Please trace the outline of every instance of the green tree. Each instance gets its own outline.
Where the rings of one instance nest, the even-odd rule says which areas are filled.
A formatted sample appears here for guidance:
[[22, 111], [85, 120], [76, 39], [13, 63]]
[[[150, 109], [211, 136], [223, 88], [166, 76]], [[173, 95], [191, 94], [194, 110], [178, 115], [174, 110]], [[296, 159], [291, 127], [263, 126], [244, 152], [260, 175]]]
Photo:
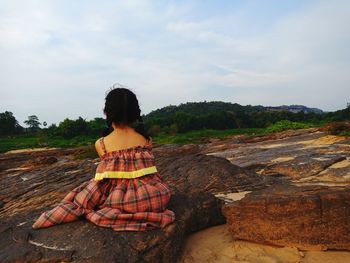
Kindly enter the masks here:
[[98, 117], [99, 118], [94, 118], [94, 119], [89, 121], [88, 123], [89, 131], [94, 135], [101, 135], [103, 130], [104, 130], [106, 123], [105, 119]]
[[17, 134], [23, 132], [23, 127], [21, 127], [15, 117], [14, 117], [12, 112], [6, 111], [2, 113], [0, 113], [0, 136]]
[[170, 125], [169, 130], [169, 134], [174, 135], [178, 132], [178, 128], [176, 123], [174, 123]]
[[63, 121], [59, 123], [58, 130], [58, 134], [64, 137], [65, 138], [70, 138], [81, 135], [85, 135], [89, 134], [89, 126], [87, 122], [81, 117], [80, 117], [76, 120], [71, 120], [67, 118]]
[[49, 136], [53, 136], [58, 135], [59, 131], [58, 132], [58, 128], [56, 124], [51, 124], [46, 130], [46, 134]]
[[30, 115], [32, 116], [28, 116], [28, 120], [24, 121], [25, 124], [29, 126], [29, 130], [31, 131], [35, 131], [41, 128], [39, 126], [42, 124], [39, 121], [38, 117], [35, 115]]
[[149, 128], [148, 128], [147, 132], [148, 130], [148, 132], [151, 136], [155, 136], [161, 132], [161, 130], [160, 125], [153, 125]]

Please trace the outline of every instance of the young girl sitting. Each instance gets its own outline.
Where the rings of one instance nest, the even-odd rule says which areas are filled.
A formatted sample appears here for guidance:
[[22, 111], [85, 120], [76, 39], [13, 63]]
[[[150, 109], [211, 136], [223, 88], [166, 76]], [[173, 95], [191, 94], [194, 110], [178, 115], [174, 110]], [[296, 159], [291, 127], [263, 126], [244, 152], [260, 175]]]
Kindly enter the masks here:
[[109, 227], [116, 231], [142, 231], [157, 228], [162, 228], [171, 223], [175, 220], [175, 213], [165, 208], [171, 196], [171, 191], [161, 177], [155, 165], [152, 150], [152, 140], [138, 124], [143, 123], [137, 98], [135, 94], [126, 88], [118, 87], [111, 90], [106, 97], [104, 112], [109, 128], [100, 139], [96, 141], [95, 148], [102, 161], [97, 166], [95, 177], [77, 187], [67, 194], [63, 200], [54, 208], [41, 214], [41, 215], [31, 227], [36, 228], [43, 228], [58, 224], [78, 220], [82, 215], [91, 222], [102, 227]]

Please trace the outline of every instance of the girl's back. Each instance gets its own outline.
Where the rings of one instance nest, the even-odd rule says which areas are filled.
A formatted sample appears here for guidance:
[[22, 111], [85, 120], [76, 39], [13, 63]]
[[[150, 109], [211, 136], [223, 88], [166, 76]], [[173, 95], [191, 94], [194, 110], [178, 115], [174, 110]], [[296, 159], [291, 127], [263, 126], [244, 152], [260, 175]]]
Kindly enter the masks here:
[[[122, 129], [117, 129], [108, 135], [104, 137], [104, 141], [105, 149], [108, 152], [124, 149], [126, 149], [137, 146], [143, 146], [147, 144], [148, 142], [145, 137], [137, 132], [133, 129], [129, 127], [128, 128]], [[100, 145], [99, 140], [97, 140], [95, 144], [95, 145], [96, 150], [101, 157], [103, 154], [103, 150], [101, 147], [101, 143]]]

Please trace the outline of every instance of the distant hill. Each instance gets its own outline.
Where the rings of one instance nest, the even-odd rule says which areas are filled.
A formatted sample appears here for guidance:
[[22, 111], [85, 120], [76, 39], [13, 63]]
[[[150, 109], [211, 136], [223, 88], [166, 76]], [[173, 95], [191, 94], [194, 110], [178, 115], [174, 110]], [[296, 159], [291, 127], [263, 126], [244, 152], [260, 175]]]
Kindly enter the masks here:
[[191, 102], [183, 103], [176, 106], [170, 105], [153, 111], [148, 114], [143, 116], [147, 129], [154, 131], [163, 131], [167, 133], [185, 132], [190, 130], [213, 129], [253, 128], [264, 128], [280, 120], [285, 120], [307, 122], [314, 122], [321, 121], [326, 116], [322, 110], [299, 105], [284, 105], [275, 107], [258, 105], [253, 106], [248, 104], [244, 106], [237, 103], [233, 103], [218, 101]]
[[153, 111], [143, 117], [147, 129], [153, 134], [161, 132], [172, 134], [194, 130], [211, 129], [221, 130], [225, 129], [246, 128], [265, 128], [279, 121], [284, 120], [295, 122], [318, 124], [335, 121], [339, 121], [350, 120], [350, 106], [344, 109], [331, 112], [326, 112], [316, 108], [312, 108], [302, 105], [285, 105], [277, 106], [247, 105], [243, 106], [237, 103], [233, 103], [218, 101], [213, 101], [209, 102], [205, 101], [203, 102], [189, 102], [178, 105], [170, 105]]
[[205, 115], [225, 111], [231, 111], [235, 112], [240, 111], [250, 112], [263, 111], [265, 107], [261, 106], [253, 106], [249, 105], [245, 106], [235, 103], [231, 103], [218, 101], [213, 101], [209, 102], [203, 101], [205, 102], [192, 102], [182, 103], [176, 106], [174, 105], [170, 105], [153, 111], [146, 115], [146, 119], [147, 117], [151, 118], [156, 117], [160, 118], [165, 117], [169, 117], [174, 115], [178, 112], [182, 112], [191, 114], [196, 115]]
[[287, 111], [295, 113], [302, 111], [305, 113], [315, 113], [320, 114], [324, 113], [321, 109], [315, 108], [311, 108], [301, 105], [264, 106], [260, 105], [255, 106], [249, 105], [243, 106], [237, 103], [231, 103], [227, 102], [215, 101], [208, 102], [204, 101], [205, 102], [192, 102], [182, 103], [177, 106], [171, 105], [155, 110], [146, 115], [144, 119], [161, 118], [166, 117], [170, 117], [174, 116], [177, 112], [181, 112], [190, 114], [198, 116], [202, 115], [215, 114], [219, 112], [241, 112], [250, 113], [254, 112], [277, 111]]
[[322, 110], [317, 108], [310, 108], [303, 105], [283, 105], [279, 106], [265, 106], [265, 109], [269, 111], [273, 111], [286, 110], [296, 113], [302, 111], [305, 113], [309, 113], [313, 112], [319, 114], [321, 114], [326, 113]]

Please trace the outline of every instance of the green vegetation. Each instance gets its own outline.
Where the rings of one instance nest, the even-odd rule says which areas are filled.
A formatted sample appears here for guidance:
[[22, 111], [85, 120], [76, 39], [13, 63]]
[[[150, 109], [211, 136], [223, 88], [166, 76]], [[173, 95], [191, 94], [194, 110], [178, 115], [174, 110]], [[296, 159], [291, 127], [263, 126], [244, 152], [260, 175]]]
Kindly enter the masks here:
[[[332, 112], [322, 113], [313, 111], [303, 112], [305, 111], [294, 112], [284, 109], [273, 110], [260, 106], [243, 105], [215, 101], [213, 102], [191, 102], [175, 106], [171, 105], [151, 112], [143, 116], [145, 128], [152, 137], [156, 143], [199, 143], [205, 141], [207, 137], [220, 138], [239, 134], [258, 135], [290, 129], [295, 129], [319, 126], [334, 122], [342, 122], [350, 119], [350, 104], [345, 109]], [[104, 118], [97, 118], [87, 121], [81, 117], [75, 120], [65, 119], [57, 125], [53, 124], [47, 127], [47, 123], [42, 121], [44, 128], [40, 128], [41, 123], [36, 115], [30, 115], [25, 123], [30, 127], [26, 128], [21, 127], [11, 112], [6, 111], [0, 114], [0, 152], [8, 151], [13, 149], [43, 147], [73, 147], [91, 145], [102, 135], [102, 131], [107, 127]], [[349, 134], [349, 130], [342, 128], [340, 132], [334, 131], [334, 134]]]
[[265, 134], [265, 129], [257, 128], [246, 128], [242, 129], [237, 129], [219, 130], [205, 129], [198, 131], [192, 131], [184, 133], [180, 133], [175, 135], [170, 135], [162, 133], [153, 138], [155, 142], [160, 144], [177, 143], [175, 144], [203, 143], [206, 139], [211, 138], [223, 138], [227, 137], [241, 134], [258, 135]]
[[311, 128], [317, 126], [317, 125], [309, 123], [294, 122], [287, 120], [281, 120], [267, 127], [266, 130], [268, 133], [284, 131], [284, 130], [293, 129]]
[[15, 117], [14, 117], [12, 112], [6, 111], [2, 113], [0, 113], [0, 136], [11, 135], [15, 134], [19, 134], [23, 132], [23, 127], [21, 127]]
[[320, 125], [335, 121], [339, 121], [350, 120], [350, 106], [348, 105], [346, 109], [326, 113], [313, 110], [294, 112], [287, 109], [271, 110], [262, 106], [250, 106], [252, 105], [243, 106], [236, 103], [214, 102], [189, 102], [178, 106], [171, 105], [151, 112], [144, 117], [145, 123], [147, 128], [150, 133], [155, 135], [164, 133], [167, 134], [174, 134], [197, 130], [210, 129], [221, 130], [230, 129], [253, 128], [266, 128], [274, 124], [279, 121], [286, 120], [293, 122], [303, 123], [315, 125]]
[[349, 136], [350, 136], [350, 122], [334, 122], [330, 124], [329, 124], [327, 128], [327, 132], [332, 135]]
[[[88, 157], [97, 156], [94, 152], [94, 143], [100, 137], [92, 136], [78, 136], [68, 139], [61, 137], [53, 137], [43, 136], [39, 137], [31, 135], [18, 135], [18, 136], [6, 138], [3, 137], [0, 141], [0, 152], [5, 152], [11, 150], [29, 148], [50, 147], [65, 148], [85, 146], [91, 146], [92, 150], [82, 154], [77, 157], [79, 159], [83, 159]], [[192, 143], [197, 144], [206, 142], [210, 138], [218, 138], [220, 139], [242, 134], [246, 134], [252, 136], [264, 135], [275, 131], [264, 128], [244, 128], [240, 129], [235, 129], [219, 130], [205, 129], [198, 131], [191, 131], [184, 133], [171, 134], [161, 133], [152, 137], [155, 144], [188, 144]]]
[[0, 152], [5, 152], [11, 150], [29, 148], [53, 147], [62, 148], [66, 148], [84, 146], [90, 145], [94, 143], [99, 137], [85, 136], [78, 136], [68, 139], [62, 137], [58, 137], [41, 136], [39, 137], [35, 135], [18, 135], [16, 136], [6, 137], [2, 137], [0, 141]]

